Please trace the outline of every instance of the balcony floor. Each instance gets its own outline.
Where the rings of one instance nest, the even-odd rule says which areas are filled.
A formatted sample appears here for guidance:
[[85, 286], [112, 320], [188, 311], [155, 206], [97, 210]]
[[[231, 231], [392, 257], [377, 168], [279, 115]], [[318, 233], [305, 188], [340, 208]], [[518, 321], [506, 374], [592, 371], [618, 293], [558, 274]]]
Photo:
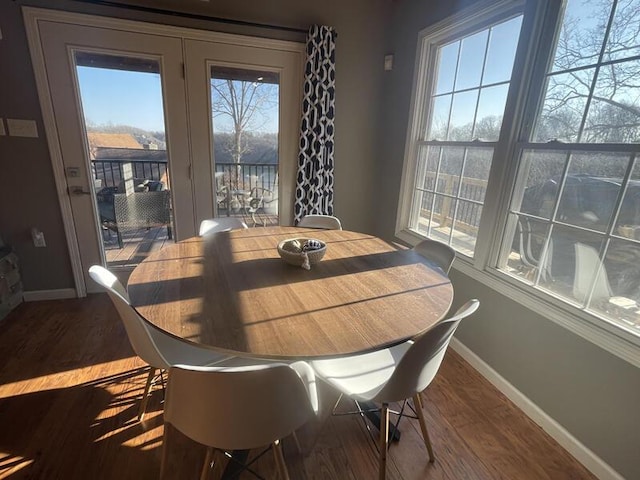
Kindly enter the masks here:
[[[119, 269], [132, 269], [154, 252], [175, 241], [169, 238], [166, 226], [128, 230], [122, 232], [124, 248], [119, 248], [116, 234], [108, 230], [103, 230], [103, 241], [108, 268]], [[256, 217], [257, 222], [256, 227], [278, 225], [278, 216], [262, 214]], [[251, 215], [236, 214], [231, 216], [242, 218], [249, 227], [255, 226]]]

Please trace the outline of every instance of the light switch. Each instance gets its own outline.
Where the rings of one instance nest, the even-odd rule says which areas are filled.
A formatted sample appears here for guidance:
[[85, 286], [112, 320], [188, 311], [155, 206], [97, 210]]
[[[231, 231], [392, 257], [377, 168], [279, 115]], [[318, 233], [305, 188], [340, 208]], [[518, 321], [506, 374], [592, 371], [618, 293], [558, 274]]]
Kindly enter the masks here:
[[10, 136], [25, 137], [38, 137], [37, 126], [35, 121], [33, 120], [11, 119], [7, 118], [7, 123], [8, 131]]
[[6, 135], [5, 127], [4, 125], [4, 121], [1, 117], [0, 119], [0, 136], [2, 136]]

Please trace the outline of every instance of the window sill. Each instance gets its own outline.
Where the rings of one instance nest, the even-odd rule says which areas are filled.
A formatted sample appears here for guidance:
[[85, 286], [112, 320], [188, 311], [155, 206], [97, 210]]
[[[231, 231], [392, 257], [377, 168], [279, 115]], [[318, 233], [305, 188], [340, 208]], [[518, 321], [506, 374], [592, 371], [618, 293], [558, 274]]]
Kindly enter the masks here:
[[[578, 309], [548, 294], [537, 290], [498, 270], [490, 268], [484, 271], [479, 270], [466, 258], [458, 256], [452, 268], [462, 273], [548, 319], [635, 366], [640, 368], [640, 337], [585, 311]], [[423, 238], [414, 232], [404, 230], [396, 233], [396, 237], [406, 243], [414, 245]]]

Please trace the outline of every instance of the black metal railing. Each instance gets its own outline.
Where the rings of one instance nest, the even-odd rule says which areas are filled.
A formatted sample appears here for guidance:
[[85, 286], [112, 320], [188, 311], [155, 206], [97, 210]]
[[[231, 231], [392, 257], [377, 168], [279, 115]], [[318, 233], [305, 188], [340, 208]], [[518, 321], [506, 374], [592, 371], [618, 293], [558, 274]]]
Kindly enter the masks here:
[[[272, 191], [277, 188], [278, 174], [278, 166], [274, 164], [251, 164], [217, 163], [215, 168], [216, 188], [218, 192], [227, 191], [243, 191], [250, 192], [254, 187]], [[93, 160], [92, 165], [94, 178], [101, 181], [100, 187], [118, 187], [124, 176], [124, 164], [130, 164], [134, 178], [139, 179], [168, 182], [167, 167], [167, 161], [140, 161], [118, 160]], [[165, 185], [166, 189], [170, 185]]]
[[139, 179], [143, 179], [167, 182], [167, 161], [140, 161], [118, 160], [92, 160], [92, 167], [95, 180], [101, 180], [101, 187], [118, 187], [124, 176], [124, 165], [128, 163], [131, 165], [133, 177]]

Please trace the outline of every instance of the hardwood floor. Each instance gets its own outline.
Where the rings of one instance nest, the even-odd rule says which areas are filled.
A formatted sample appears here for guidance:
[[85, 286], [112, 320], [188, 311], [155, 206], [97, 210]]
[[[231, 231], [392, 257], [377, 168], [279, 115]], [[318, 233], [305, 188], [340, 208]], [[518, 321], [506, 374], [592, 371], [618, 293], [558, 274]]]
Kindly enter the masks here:
[[[135, 422], [137, 407], [146, 377], [145, 365], [132, 353], [123, 327], [106, 295], [92, 295], [86, 299], [38, 302], [21, 305], [0, 324], [0, 479], [159, 479], [163, 432], [161, 387], [154, 390], [144, 422]], [[428, 464], [417, 421], [402, 420], [402, 441], [392, 444], [389, 453], [387, 478], [391, 480], [446, 479], [456, 480], [467, 479], [590, 479], [594, 477], [450, 349], [439, 374], [423, 395], [427, 420], [436, 456], [435, 464]], [[355, 416], [329, 417], [320, 430], [314, 446], [310, 450], [311, 435], [306, 435], [306, 456], [298, 454], [291, 439], [284, 439], [285, 457], [292, 480], [319, 479], [359, 480], [377, 478], [377, 453], [361, 421]], [[172, 478], [197, 478], [205, 450], [184, 440], [177, 450], [193, 465], [192, 473], [167, 474]], [[256, 462], [256, 470], [268, 478], [276, 478], [273, 457], [269, 453]], [[254, 478], [244, 473], [240, 478]]]

